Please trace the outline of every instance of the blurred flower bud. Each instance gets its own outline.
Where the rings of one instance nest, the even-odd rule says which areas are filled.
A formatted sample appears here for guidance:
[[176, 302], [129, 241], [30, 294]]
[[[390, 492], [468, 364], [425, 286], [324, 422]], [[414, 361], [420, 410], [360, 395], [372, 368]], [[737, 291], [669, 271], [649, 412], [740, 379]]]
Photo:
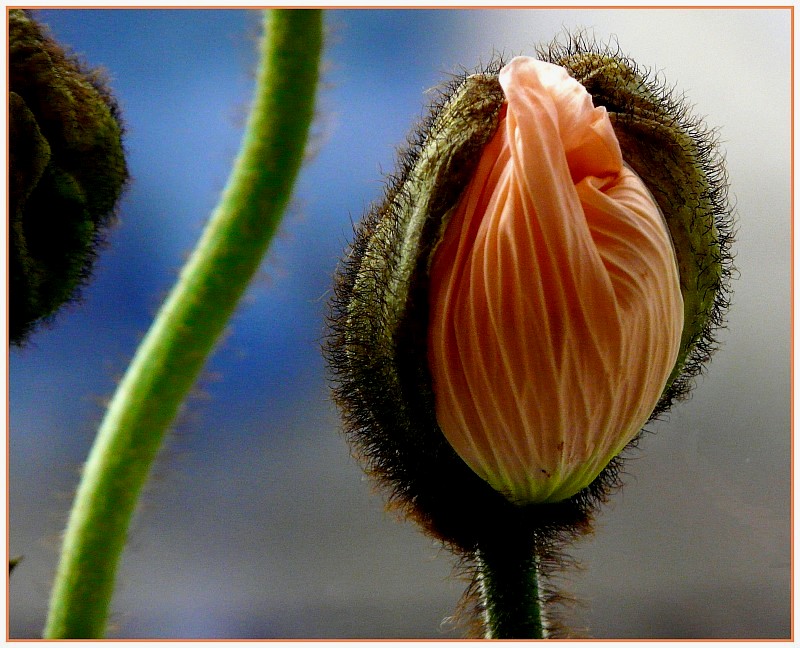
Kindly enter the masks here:
[[731, 230], [723, 166], [716, 152], [714, 135], [688, 114], [688, 109], [627, 59], [577, 39], [539, 52], [541, 62], [524, 56], [455, 81], [415, 136], [384, 196], [358, 226], [354, 243], [338, 273], [327, 353], [351, 445], [370, 473], [388, 487], [392, 500], [434, 535], [469, 553], [488, 536], [499, 533], [577, 533], [588, 524], [589, 513], [616, 483], [621, 452], [639, 436], [642, 426], [685, 394], [714, 346], [712, 335], [727, 305]]
[[121, 138], [123, 130], [116, 105], [100, 72], [88, 69], [75, 58], [67, 54], [26, 11], [9, 10], [9, 199], [9, 336], [13, 344], [21, 345], [38, 322], [51, 318], [60, 306], [75, 297], [77, 288], [88, 277], [102, 233], [113, 215], [115, 205], [128, 177]]

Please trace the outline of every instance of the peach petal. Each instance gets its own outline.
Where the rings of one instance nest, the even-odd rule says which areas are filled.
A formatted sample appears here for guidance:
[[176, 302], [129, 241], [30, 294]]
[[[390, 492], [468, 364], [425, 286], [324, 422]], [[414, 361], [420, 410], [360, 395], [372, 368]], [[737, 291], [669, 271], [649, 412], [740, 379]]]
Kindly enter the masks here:
[[527, 57], [513, 58], [498, 75], [508, 103], [497, 132], [484, 149], [478, 167], [453, 214], [432, 262], [428, 348], [439, 426], [454, 449], [475, 472], [514, 502], [542, 502], [563, 500], [588, 485], [640, 430], [655, 406], [676, 361], [683, 324], [683, 304], [670, 237], [657, 206], [641, 180], [625, 165], [606, 108], [593, 106], [590, 94], [562, 68]]

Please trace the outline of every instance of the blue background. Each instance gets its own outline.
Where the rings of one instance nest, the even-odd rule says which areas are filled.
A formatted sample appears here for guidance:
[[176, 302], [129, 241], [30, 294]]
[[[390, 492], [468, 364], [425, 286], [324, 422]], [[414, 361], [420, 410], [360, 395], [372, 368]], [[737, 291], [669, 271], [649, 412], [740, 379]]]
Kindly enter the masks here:
[[[351, 225], [382, 192], [382, 171], [392, 170], [395, 151], [449, 73], [487, 62], [494, 52], [527, 54], [565, 29], [586, 26], [602, 41], [615, 34], [623, 50], [687, 92], [697, 111], [721, 130], [739, 216], [736, 297], [720, 352], [692, 398], [655, 426], [627, 465], [626, 486], [599, 518], [597, 534], [574, 547], [586, 570], [567, 574], [557, 584], [586, 604], [562, 611], [570, 626], [596, 637], [787, 637], [789, 633], [789, 435], [790, 27], [788, 10], [339, 10], [326, 12], [325, 72], [311, 148], [288, 215], [261, 271], [166, 443], [133, 524], [114, 601], [110, 637], [309, 638], [332, 637], [458, 637], [461, 631], [448, 621], [464, 588], [451, 557], [409, 524], [393, 519], [350, 457], [329, 398], [320, 347], [333, 271], [352, 233]], [[260, 14], [246, 10], [43, 10], [39, 14], [60, 41], [108, 70], [126, 122], [131, 184], [81, 304], [59, 314], [54, 327], [37, 332], [28, 348], [10, 353], [10, 553], [26, 556], [10, 582], [10, 636], [35, 637], [41, 633], [60, 537], [79, 474], [109, 396], [219, 197], [238, 146], [252, 88]]]

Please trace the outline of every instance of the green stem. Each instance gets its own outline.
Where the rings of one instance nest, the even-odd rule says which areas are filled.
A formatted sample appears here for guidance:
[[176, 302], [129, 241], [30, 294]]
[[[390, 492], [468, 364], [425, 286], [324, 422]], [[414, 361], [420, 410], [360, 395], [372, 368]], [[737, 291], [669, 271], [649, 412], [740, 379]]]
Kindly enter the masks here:
[[509, 536], [483, 543], [479, 546], [477, 554], [482, 597], [486, 616], [486, 639], [546, 639], [539, 582], [537, 559], [534, 542], [524, 542]]
[[277, 10], [265, 13], [265, 27], [255, 96], [241, 149], [226, 188], [196, 248], [137, 351], [110, 404], [84, 468], [67, 528], [53, 590], [45, 633], [46, 638], [102, 638], [114, 585], [114, 578], [131, 517], [162, 440], [261, 261], [287, 205], [301, 163], [313, 114], [322, 45], [322, 15], [320, 10]]

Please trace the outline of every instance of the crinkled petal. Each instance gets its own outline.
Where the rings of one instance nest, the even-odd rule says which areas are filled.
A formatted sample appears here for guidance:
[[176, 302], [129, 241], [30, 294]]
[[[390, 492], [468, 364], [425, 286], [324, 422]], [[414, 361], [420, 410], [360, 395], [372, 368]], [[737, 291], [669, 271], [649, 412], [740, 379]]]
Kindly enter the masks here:
[[676, 361], [683, 324], [683, 306], [676, 263], [668, 231], [652, 196], [637, 175], [625, 166], [606, 108], [593, 106], [589, 93], [561, 67], [526, 57], [516, 57], [501, 70], [499, 80], [508, 101], [497, 132], [484, 149], [478, 167], [453, 214], [432, 261], [428, 352], [436, 401], [437, 420], [450, 445], [476, 473], [515, 502], [562, 501], [587, 486], [639, 431], [653, 411]]

